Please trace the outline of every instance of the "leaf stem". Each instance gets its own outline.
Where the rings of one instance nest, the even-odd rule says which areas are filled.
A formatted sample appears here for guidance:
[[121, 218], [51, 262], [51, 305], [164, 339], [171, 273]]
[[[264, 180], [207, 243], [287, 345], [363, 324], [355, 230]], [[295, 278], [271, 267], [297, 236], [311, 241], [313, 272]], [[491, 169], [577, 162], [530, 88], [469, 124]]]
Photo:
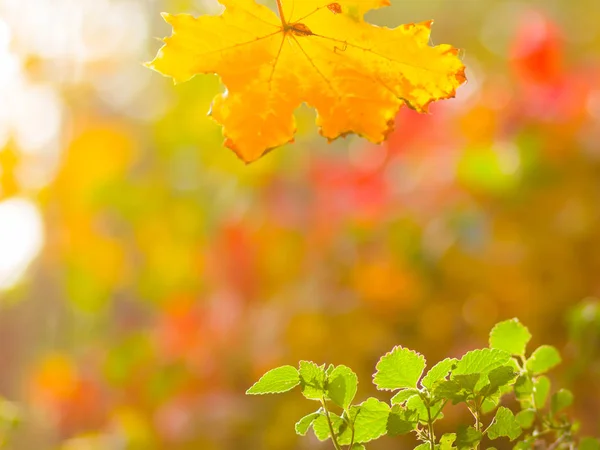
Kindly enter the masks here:
[[447, 399], [445, 400], [444, 400], [442, 405], [438, 410], [436, 414], [432, 419], [434, 421], [437, 419], [442, 412], [443, 409], [448, 402], [449, 400]]
[[430, 448], [431, 450], [435, 450], [435, 437], [433, 429], [433, 421], [431, 415], [431, 411], [429, 403], [426, 403], [426, 407], [428, 416], [428, 436], [430, 444]]
[[283, 11], [282, 3], [280, 2], [283, 0], [276, 0], [277, 7], [279, 15], [283, 28], [285, 29], [287, 25], [287, 23], [286, 23]]
[[[476, 407], [476, 411], [478, 424], [478, 431], [482, 432], [481, 431], [483, 427], [482, 418], [481, 408], [483, 401], [482, 399], [482, 401], [477, 403]], [[476, 450], [480, 449], [479, 448], [480, 443], [478, 442], [476, 446]]]
[[332, 441], [336, 450], [342, 450], [338, 442], [337, 443], [337, 438], [334, 432], [328, 409], [324, 398], [321, 398], [321, 403], [323, 407], [330, 432]]
[[[475, 428], [477, 431], [481, 431], [483, 427], [482, 424], [483, 426], [481, 419], [482, 414], [481, 413], [481, 405], [483, 401], [479, 401], [479, 399], [475, 399], [473, 403], [473, 408], [469, 407], [469, 409], [475, 420]], [[477, 443], [475, 447], [475, 450], [479, 450], [479, 443]]]
[[349, 450], [353, 450], [352, 449], [354, 445], [355, 433], [354, 423], [350, 423], [350, 421], [347, 422], [350, 424], [352, 433], [351, 434], [351, 440], [350, 445], [348, 448]]

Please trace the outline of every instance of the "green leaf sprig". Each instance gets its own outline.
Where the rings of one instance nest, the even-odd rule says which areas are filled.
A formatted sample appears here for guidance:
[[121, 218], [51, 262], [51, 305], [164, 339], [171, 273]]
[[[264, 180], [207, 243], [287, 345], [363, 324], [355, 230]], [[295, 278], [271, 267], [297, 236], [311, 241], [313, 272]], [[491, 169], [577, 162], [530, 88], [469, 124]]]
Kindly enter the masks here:
[[[424, 355], [398, 345], [379, 359], [372, 381], [378, 390], [395, 392], [388, 403], [372, 397], [354, 405], [358, 384], [358, 377], [348, 366], [320, 365], [310, 361], [300, 361], [298, 368], [287, 365], [270, 370], [246, 392], [252, 395], [288, 392], [299, 385], [304, 398], [320, 403], [317, 410], [299, 419], [295, 426], [296, 433], [303, 436], [311, 429], [319, 441], [330, 440], [335, 450], [366, 450], [365, 444], [384, 436], [396, 436], [413, 433], [416, 438], [415, 450], [494, 450], [490, 442], [499, 439], [509, 440], [515, 450], [532, 450], [542, 448], [600, 450], [600, 442], [594, 438], [577, 438], [577, 425], [564, 412], [574, 401], [571, 391], [562, 388], [551, 395], [551, 381], [545, 374], [561, 362], [560, 352], [552, 346], [542, 344], [527, 357], [527, 346], [532, 336], [528, 329], [515, 318], [497, 324], [490, 332], [489, 347], [470, 351], [460, 358], [446, 358], [428, 369]], [[473, 417], [473, 423], [460, 425], [454, 433], [436, 434], [436, 423], [444, 418], [443, 411], [448, 404], [465, 404]], [[519, 410], [515, 412], [501, 403], [508, 394], [518, 401]]]

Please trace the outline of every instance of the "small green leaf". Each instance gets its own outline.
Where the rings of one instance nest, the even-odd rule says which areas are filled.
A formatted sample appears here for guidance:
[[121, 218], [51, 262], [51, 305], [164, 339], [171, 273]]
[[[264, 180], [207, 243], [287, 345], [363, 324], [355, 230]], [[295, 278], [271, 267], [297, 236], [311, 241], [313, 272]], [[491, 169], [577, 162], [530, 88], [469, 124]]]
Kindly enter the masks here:
[[488, 437], [492, 440], [502, 437], [508, 437], [511, 441], [519, 437], [522, 432], [521, 426], [510, 409], [501, 406], [498, 409], [492, 424], [488, 429]]
[[453, 379], [457, 375], [473, 374], [475, 373], [486, 374], [496, 368], [507, 364], [511, 358], [510, 354], [502, 350], [486, 348], [467, 352], [456, 365], [456, 367], [452, 372]]
[[598, 441], [598, 439], [591, 437], [581, 438], [578, 449], [581, 450], [600, 450], [600, 441]]
[[345, 410], [350, 405], [356, 394], [358, 381], [357, 375], [347, 366], [340, 365], [334, 368], [330, 373], [328, 377], [327, 388], [327, 396], [336, 404]]
[[458, 381], [454, 380], [444, 380], [436, 385], [434, 392], [434, 397], [440, 399], [444, 399], [451, 400], [453, 404], [457, 404], [466, 400], [469, 394], [461, 386]]
[[460, 425], [456, 434], [456, 439], [455, 444], [458, 450], [471, 450], [481, 441], [482, 437], [482, 433], [471, 426]]
[[329, 364], [329, 365], [326, 370], [326, 378], [329, 377], [329, 376], [334, 369], [336, 367], [332, 364]]
[[452, 381], [458, 382], [461, 388], [470, 393], [474, 393], [475, 389], [481, 378], [481, 374], [477, 373], [471, 373], [462, 375], [464, 374], [453, 375]]
[[299, 366], [299, 375], [302, 392], [305, 398], [313, 400], [321, 400], [325, 395], [325, 369], [324, 365], [320, 366], [310, 361], [300, 361]]
[[529, 403], [534, 390], [533, 382], [529, 374], [523, 374], [518, 377], [515, 383], [514, 388], [517, 399], [521, 402]]
[[439, 450], [451, 450], [455, 447], [452, 446], [456, 439], [456, 434], [454, 433], [446, 433], [441, 437], [439, 445]]
[[283, 366], [270, 370], [265, 374], [252, 386], [246, 391], [246, 394], [251, 395], [257, 395], [287, 392], [300, 384], [300, 380], [298, 372], [296, 368], [288, 365], [289, 366]]
[[551, 385], [550, 380], [545, 376], [541, 376], [534, 380], [534, 387], [533, 394], [535, 402], [536, 409], [542, 409], [545, 407]]
[[[324, 441], [330, 438], [331, 434], [327, 419], [325, 414], [321, 414], [312, 422], [313, 431], [318, 440]], [[346, 424], [343, 419], [335, 413], [329, 412], [329, 416], [332, 423], [332, 427], [336, 435], [338, 435], [342, 426]]]
[[414, 450], [429, 450], [430, 448], [430, 444], [428, 443], [423, 443], [414, 448]]
[[[390, 409], [389, 405], [374, 398], [370, 398], [358, 405], [350, 407], [347, 418], [350, 423], [353, 423], [354, 429], [354, 442], [363, 443], [371, 441], [380, 437], [386, 433]], [[344, 427], [342, 432], [338, 437], [338, 442], [342, 445], [349, 445], [352, 439], [352, 432], [351, 427]]]
[[550, 404], [551, 406], [551, 411], [553, 415], [562, 410], [568, 407], [573, 403], [574, 397], [571, 391], [565, 389], [561, 389], [552, 395]]
[[516, 418], [520, 425], [524, 429], [530, 429], [533, 424], [535, 420], [536, 414], [536, 409], [525, 409], [516, 414]]
[[493, 411], [498, 407], [500, 401], [500, 397], [499, 393], [489, 397], [485, 397], [482, 404], [481, 409], [481, 410], [483, 414], [487, 414]]
[[419, 390], [417, 389], [404, 389], [399, 391], [398, 392], [398, 393], [391, 398], [390, 403], [393, 405], [398, 404], [402, 404], [412, 396], [416, 394], [418, 394]]
[[548, 345], [542, 345], [535, 350], [526, 363], [527, 370], [535, 375], [545, 373], [560, 363], [561, 359], [560, 355], [557, 349]]
[[419, 379], [426, 365], [424, 356], [416, 352], [400, 346], [396, 346], [389, 352], [381, 358], [377, 364], [373, 382], [379, 390], [393, 390], [405, 388], [416, 388]]
[[517, 375], [511, 366], [504, 366], [498, 367], [489, 372], [488, 377], [489, 383], [481, 388], [480, 393], [485, 396], [492, 396], [498, 393], [505, 387], [510, 385], [515, 379]]
[[493, 348], [505, 351], [513, 355], [524, 355], [527, 344], [531, 340], [531, 335], [528, 329], [520, 323], [518, 319], [513, 319], [501, 322], [495, 325], [493, 329], [491, 330], [489, 339], [490, 347]]
[[436, 384], [434, 391], [434, 398], [450, 399], [455, 404], [466, 401], [470, 397], [474, 396], [474, 389], [480, 378], [480, 374], [476, 373], [464, 375], [453, 375], [452, 379], [448, 380], [444, 380]]
[[444, 417], [441, 411], [445, 403], [441, 400], [429, 406], [429, 413], [428, 413], [427, 407], [423, 399], [419, 395], [415, 395], [408, 399], [406, 405], [406, 409], [410, 410], [414, 410], [418, 415], [418, 419], [423, 422], [429, 422], [429, 415], [434, 422], [441, 419]]
[[317, 418], [322, 414], [322, 410], [320, 409], [316, 412], [310, 413], [299, 420], [295, 425], [295, 430], [298, 435], [304, 436], [307, 432], [310, 427]]
[[387, 426], [387, 434], [390, 436], [397, 436], [409, 433], [415, 429], [418, 423], [418, 415], [416, 411], [403, 408], [398, 405], [395, 405], [389, 414]]
[[435, 365], [428, 371], [421, 381], [421, 385], [430, 390], [432, 390], [435, 383], [446, 378], [449, 373], [457, 362], [458, 360], [454, 358], [446, 358]]
[[359, 443], [354, 443], [351, 449], [352, 450], [366, 450], [366, 448], [363, 444]]

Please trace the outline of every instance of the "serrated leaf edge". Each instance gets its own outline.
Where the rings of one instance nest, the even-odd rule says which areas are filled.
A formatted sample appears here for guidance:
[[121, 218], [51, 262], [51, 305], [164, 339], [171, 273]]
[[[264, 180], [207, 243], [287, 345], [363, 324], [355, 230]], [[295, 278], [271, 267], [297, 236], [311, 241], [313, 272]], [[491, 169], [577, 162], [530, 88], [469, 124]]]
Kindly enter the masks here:
[[427, 361], [424, 355], [414, 350], [408, 348], [401, 345], [396, 345], [389, 351], [380, 357], [375, 367], [376, 371], [372, 376], [372, 381], [375, 386], [377, 390], [393, 392], [394, 391], [404, 389], [411, 389], [409, 388], [379, 388], [375, 382], [375, 378], [379, 371], [379, 366], [382, 361], [388, 356], [392, 355], [395, 351], [399, 349], [401, 350], [405, 349], [414, 354], [419, 356], [423, 358], [424, 367], [422, 371], [421, 375], [417, 381], [417, 386], [422, 378], [426, 368], [427, 368]]
[[[300, 377], [299, 372], [294, 366], [288, 365], [284, 365], [272, 369], [268, 371], [264, 374], [254, 383], [246, 390], [245, 395], [264, 395], [278, 393], [284, 393], [296, 387], [300, 384]], [[296, 370], [298, 374], [298, 380], [296, 384], [295, 384], [285, 391], [276, 391], [254, 392], [250, 392], [252, 388], [261, 382], [267, 375], [275, 370], [280, 369], [285, 367], [290, 367]]]

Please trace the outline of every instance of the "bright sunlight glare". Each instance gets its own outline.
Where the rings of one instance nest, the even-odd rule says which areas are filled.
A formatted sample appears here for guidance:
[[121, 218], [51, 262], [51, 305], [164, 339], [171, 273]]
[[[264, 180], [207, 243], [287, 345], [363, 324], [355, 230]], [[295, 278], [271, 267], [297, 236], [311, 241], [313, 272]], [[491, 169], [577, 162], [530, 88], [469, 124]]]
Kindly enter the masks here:
[[41, 216], [37, 207], [28, 200], [20, 198], [13, 198], [0, 203], [0, 290], [5, 290], [14, 286], [20, 279], [31, 262], [40, 251], [43, 241], [43, 228]]

